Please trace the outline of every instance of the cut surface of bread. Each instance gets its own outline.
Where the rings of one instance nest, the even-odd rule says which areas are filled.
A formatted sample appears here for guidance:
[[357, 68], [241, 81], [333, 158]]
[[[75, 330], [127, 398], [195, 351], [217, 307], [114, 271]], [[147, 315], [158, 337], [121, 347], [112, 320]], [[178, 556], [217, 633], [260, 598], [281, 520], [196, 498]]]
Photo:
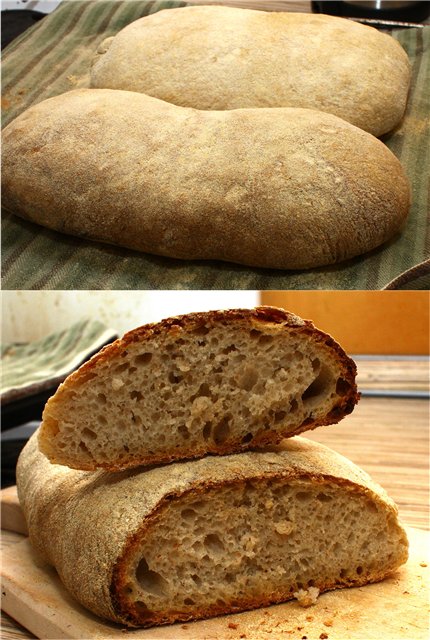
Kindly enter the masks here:
[[49, 463], [39, 450], [34, 436], [21, 454], [17, 472], [18, 491], [33, 545], [57, 570], [64, 583], [75, 598], [98, 615], [131, 626], [147, 626], [194, 619], [264, 606], [296, 597], [315, 598], [320, 591], [380, 581], [407, 560], [407, 536], [398, 521], [395, 504], [369, 476], [346, 459], [327, 448], [302, 438], [289, 439], [271, 449], [174, 463], [145, 470], [128, 470], [115, 473], [78, 471]]
[[225, 109], [273, 107], [304, 107], [332, 113], [377, 136], [390, 131], [401, 119], [405, 109], [410, 79], [410, 64], [406, 53], [394, 38], [375, 29], [338, 17], [290, 12], [269, 12], [227, 7], [204, 6], [171, 9], [153, 14], [132, 22], [114, 36], [103, 41], [99, 47], [91, 74], [91, 87], [138, 91], [179, 105], [212, 110]]
[[198, 457], [207, 453], [222, 454], [278, 442], [283, 438], [321, 425], [335, 423], [352, 410], [358, 398], [355, 382], [356, 366], [331, 337], [315, 328], [313, 324], [280, 309], [260, 307], [253, 310], [247, 309], [188, 314], [136, 329], [103, 350], [69, 377], [46, 404], [38, 445], [52, 462], [89, 470], [101, 467], [111, 470], [184, 458]]

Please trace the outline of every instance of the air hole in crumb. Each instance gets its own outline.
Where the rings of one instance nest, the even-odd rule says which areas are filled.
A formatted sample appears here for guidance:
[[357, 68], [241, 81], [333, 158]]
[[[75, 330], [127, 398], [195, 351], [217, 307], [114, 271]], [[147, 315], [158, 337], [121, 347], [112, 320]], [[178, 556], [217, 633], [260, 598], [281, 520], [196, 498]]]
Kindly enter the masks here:
[[230, 434], [230, 428], [229, 423], [231, 416], [225, 416], [214, 428], [213, 437], [215, 444], [219, 445], [224, 443], [228, 438]]
[[194, 582], [197, 586], [200, 586], [201, 582], [202, 582], [200, 577], [196, 574], [192, 574], [191, 577]]
[[193, 605], [195, 604], [194, 600], [193, 600], [190, 598], [185, 598], [184, 600], [184, 604], [187, 605]]
[[153, 354], [149, 352], [138, 355], [134, 359], [134, 363], [137, 365], [144, 365], [148, 364], [151, 360], [153, 356]]
[[347, 395], [351, 388], [351, 386], [347, 381], [342, 378], [338, 378], [336, 385], [336, 391], [337, 395], [342, 396], [343, 396]]
[[210, 397], [211, 394], [209, 386], [207, 383], [202, 383], [200, 386], [198, 391], [197, 394], [198, 397], [202, 396], [206, 397]]
[[321, 502], [329, 502], [332, 500], [332, 496], [323, 493], [319, 493], [317, 496], [317, 499]]
[[274, 341], [274, 336], [270, 335], [264, 335], [264, 334], [260, 336], [258, 342], [261, 344], [268, 344]]
[[106, 404], [107, 399], [106, 398], [105, 394], [101, 393], [98, 393], [97, 396], [98, 401], [102, 404]]
[[206, 422], [203, 429], [203, 437], [206, 441], [209, 439], [211, 434], [212, 424], [211, 422]]
[[187, 439], [191, 436], [190, 435], [188, 428], [184, 425], [183, 424], [178, 427], [178, 431], [181, 436], [185, 439]]
[[296, 399], [292, 399], [290, 402], [290, 412], [296, 412], [298, 408], [298, 403]]
[[194, 329], [192, 331], [193, 334], [203, 336], [208, 334], [210, 330], [209, 327], [204, 326], [206, 325], [200, 325], [202, 326], [197, 327]]
[[320, 367], [321, 364], [319, 359], [318, 358], [314, 358], [316, 359], [312, 360], [312, 367], [314, 372], [316, 373], [319, 371]]
[[127, 445], [123, 445], [124, 452], [125, 450], [128, 454], [129, 452], [129, 447]]
[[340, 578], [344, 579], [347, 576], [347, 572], [343, 567], [340, 572]]
[[356, 569], [356, 573], [359, 575], [361, 575], [363, 571], [363, 568], [360, 566], [359, 565]]
[[242, 443], [249, 443], [253, 438], [253, 434], [251, 433], [247, 433], [242, 439]]
[[310, 501], [312, 497], [312, 495], [310, 492], [306, 492], [302, 491], [296, 494], [296, 498], [298, 501], [305, 502]]
[[91, 440], [93, 440], [97, 439], [97, 434], [92, 430], [86, 427], [83, 430], [83, 435]]
[[124, 363], [120, 365], [119, 365], [114, 368], [114, 372], [117, 373], [121, 373], [128, 369], [128, 363]]
[[197, 516], [197, 512], [194, 509], [190, 508], [186, 508], [181, 511], [181, 517], [186, 521], [191, 521]]
[[183, 378], [179, 375], [174, 373], [175, 372], [170, 372], [168, 378], [170, 383], [175, 384], [179, 383], [182, 379]]
[[286, 411], [279, 411], [274, 413], [274, 419], [275, 423], [278, 422], [282, 421], [286, 416], [287, 415]]
[[240, 388], [249, 391], [254, 387], [257, 382], [259, 378], [259, 373], [255, 368], [251, 367], [246, 367], [241, 376], [239, 377], [237, 385]]
[[148, 565], [145, 558], [142, 558], [139, 563], [136, 570], [136, 578], [142, 589], [156, 596], [165, 596], [166, 594], [167, 583], [161, 575], [149, 569]]
[[332, 375], [329, 369], [324, 365], [322, 365], [320, 372], [315, 379], [302, 394], [302, 399], [305, 404], [320, 397], [324, 392], [327, 392], [332, 379]]
[[223, 349], [221, 353], [225, 355], [226, 355], [233, 351], [237, 351], [237, 347], [234, 345], [230, 345]]
[[217, 534], [208, 534], [204, 540], [204, 544], [209, 551], [216, 555], [222, 553], [224, 550], [224, 546], [222, 542]]
[[136, 390], [133, 390], [130, 394], [130, 398], [135, 400], [138, 401], [142, 400], [143, 398], [143, 396], [141, 392]]
[[261, 332], [255, 329], [252, 329], [249, 334], [252, 339], [258, 339], [262, 334]]
[[97, 419], [98, 423], [102, 425], [106, 425], [107, 424], [107, 420], [105, 416], [102, 415], [98, 415]]
[[86, 445], [82, 440], [79, 444], [79, 449], [85, 453], [89, 454], [90, 453], [89, 450]]

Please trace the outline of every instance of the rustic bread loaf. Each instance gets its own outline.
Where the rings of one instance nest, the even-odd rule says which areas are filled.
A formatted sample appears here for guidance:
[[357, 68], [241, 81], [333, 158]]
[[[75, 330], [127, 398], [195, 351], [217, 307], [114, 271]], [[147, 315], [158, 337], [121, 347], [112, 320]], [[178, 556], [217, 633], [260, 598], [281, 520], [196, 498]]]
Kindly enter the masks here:
[[331, 115], [302, 109], [253, 109], [219, 112], [205, 112], [178, 107], [138, 93], [121, 91], [88, 89], [69, 92], [33, 106], [6, 127], [3, 136], [3, 205], [14, 213], [55, 230], [165, 256], [189, 259], [219, 259], [257, 266], [279, 268], [306, 268], [338, 262], [376, 248], [400, 229], [409, 209], [409, 186], [398, 159], [379, 140]]
[[410, 80], [410, 64], [405, 52], [397, 41], [373, 28], [333, 16], [259, 11], [226, 7], [205, 6], [182, 8], [159, 12], [135, 21], [114, 36], [103, 41], [99, 47], [91, 75], [91, 86], [98, 88], [122, 89], [141, 92], [178, 105], [211, 110], [270, 107], [303, 107], [329, 112], [377, 136], [387, 133], [399, 123], [405, 110]]
[[312, 324], [280, 309], [262, 306], [254, 310], [236, 310], [189, 314], [138, 328], [104, 349], [68, 377], [46, 404], [39, 439], [40, 448], [52, 462], [89, 470], [101, 467], [112, 470], [134, 466], [202, 456], [207, 453], [222, 454], [271, 443], [321, 425], [335, 423], [352, 410], [358, 398], [355, 382], [356, 365], [331, 337], [315, 328]]
[[222, 457], [208, 457], [195, 461], [118, 473], [77, 471], [51, 463], [38, 451], [37, 440], [34, 435], [20, 456], [17, 471], [18, 491], [33, 545], [57, 570], [65, 586], [78, 601], [100, 616], [131, 626], [148, 626], [198, 618], [259, 607], [297, 597], [314, 599], [318, 592], [379, 581], [407, 560], [407, 537], [397, 518], [397, 508], [381, 488], [351, 462], [327, 448], [302, 438], [289, 439], [271, 451], [248, 452]]

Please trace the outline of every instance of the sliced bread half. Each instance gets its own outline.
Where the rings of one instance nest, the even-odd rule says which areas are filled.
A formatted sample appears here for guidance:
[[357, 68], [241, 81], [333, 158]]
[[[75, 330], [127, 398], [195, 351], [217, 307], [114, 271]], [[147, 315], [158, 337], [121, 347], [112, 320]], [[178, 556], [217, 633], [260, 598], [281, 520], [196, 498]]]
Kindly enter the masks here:
[[252, 310], [248, 309], [189, 314], [138, 328], [107, 347], [67, 378], [46, 405], [39, 437], [40, 450], [53, 462], [80, 469], [92, 470], [100, 467], [111, 470], [201, 456], [208, 453], [223, 454], [242, 451], [257, 446], [276, 443], [283, 438], [326, 424], [335, 423], [352, 411], [358, 397], [355, 381], [356, 368], [354, 363], [331, 337], [315, 328], [312, 323], [277, 308], [261, 307]]

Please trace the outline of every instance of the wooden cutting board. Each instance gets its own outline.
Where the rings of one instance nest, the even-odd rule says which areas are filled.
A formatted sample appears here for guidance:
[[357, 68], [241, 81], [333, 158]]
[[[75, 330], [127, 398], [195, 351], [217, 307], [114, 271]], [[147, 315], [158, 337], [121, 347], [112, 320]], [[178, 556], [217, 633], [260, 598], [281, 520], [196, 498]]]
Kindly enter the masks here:
[[[71, 638], [103, 640], [133, 636], [133, 640], [237, 640], [275, 640], [282, 638], [316, 640], [428, 640], [428, 597], [429, 533], [418, 529], [408, 528], [410, 555], [409, 562], [392, 577], [380, 583], [358, 588], [329, 592], [320, 596], [314, 606], [302, 609], [295, 601], [263, 609], [191, 623], [141, 630], [126, 630], [117, 625], [105, 623], [76, 603], [63, 587], [54, 569], [43, 563], [35, 554], [26, 538], [10, 547], [3, 553], [2, 574], [2, 609], [38, 637], [46, 639]], [[13, 521], [22, 525], [16, 500], [11, 489], [6, 499], [15, 503], [12, 522], [7, 520], [6, 524], [13, 527]]]

